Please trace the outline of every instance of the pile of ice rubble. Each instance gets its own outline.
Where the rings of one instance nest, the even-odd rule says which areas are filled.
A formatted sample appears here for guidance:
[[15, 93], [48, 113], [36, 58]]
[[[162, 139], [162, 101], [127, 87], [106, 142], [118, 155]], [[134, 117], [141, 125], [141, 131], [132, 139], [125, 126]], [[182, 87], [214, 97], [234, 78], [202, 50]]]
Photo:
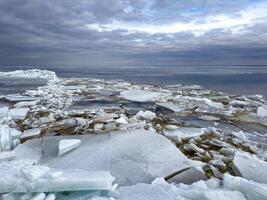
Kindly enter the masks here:
[[72, 199], [179, 199], [190, 200], [231, 199], [267, 200], [267, 122], [267, 107], [265, 99], [261, 95], [246, 96], [230, 95], [220, 92], [203, 89], [199, 86], [183, 86], [179, 85], [165, 86], [146, 85], [116, 80], [111, 81], [95, 79], [59, 79], [54, 72], [36, 69], [10, 72], [0, 72], [0, 77], [25, 78], [47, 78], [47, 84], [34, 90], [29, 90], [22, 94], [1, 95], [0, 102], [5, 107], [0, 107], [0, 187], [1, 199], [31, 199], [35, 200]]

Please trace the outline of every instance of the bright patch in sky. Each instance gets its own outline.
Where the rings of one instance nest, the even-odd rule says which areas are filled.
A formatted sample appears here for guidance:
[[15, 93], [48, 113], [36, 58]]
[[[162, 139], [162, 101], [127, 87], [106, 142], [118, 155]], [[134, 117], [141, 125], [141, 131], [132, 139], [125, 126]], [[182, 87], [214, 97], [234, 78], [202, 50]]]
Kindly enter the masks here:
[[120, 21], [113, 21], [113, 23], [107, 24], [86, 24], [87, 28], [92, 29], [98, 30], [99, 32], [106, 31], [126, 30], [130, 32], [144, 32], [152, 34], [161, 33], [168, 33], [191, 32], [196, 36], [200, 36], [210, 31], [217, 29], [221, 29], [232, 32], [234, 34], [240, 33], [244, 32], [245, 27], [250, 27], [257, 23], [261, 23], [267, 21], [267, 3], [264, 3], [253, 6], [254, 7], [249, 7], [234, 14], [229, 15], [225, 14], [216, 15], [210, 16], [203, 16], [202, 18], [194, 19], [190, 22], [179, 22], [168, 24], [150, 24], [132, 23]]

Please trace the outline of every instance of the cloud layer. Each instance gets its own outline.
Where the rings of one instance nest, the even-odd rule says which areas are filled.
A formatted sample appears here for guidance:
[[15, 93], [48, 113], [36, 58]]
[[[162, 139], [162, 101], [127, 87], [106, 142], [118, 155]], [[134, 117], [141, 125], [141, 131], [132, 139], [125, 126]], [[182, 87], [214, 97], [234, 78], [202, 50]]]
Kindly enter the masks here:
[[267, 58], [267, 1], [238, 0], [234, 1], [228, 0], [224, 1], [216, 0], [176, 0], [82, 0], [78, 1], [68, 0], [48, 0], [44, 1], [34, 0], [9, 0], [0, 2], [0, 65], [41, 65], [64, 66], [157, 66], [197, 65], [252, 64], [266, 64]]

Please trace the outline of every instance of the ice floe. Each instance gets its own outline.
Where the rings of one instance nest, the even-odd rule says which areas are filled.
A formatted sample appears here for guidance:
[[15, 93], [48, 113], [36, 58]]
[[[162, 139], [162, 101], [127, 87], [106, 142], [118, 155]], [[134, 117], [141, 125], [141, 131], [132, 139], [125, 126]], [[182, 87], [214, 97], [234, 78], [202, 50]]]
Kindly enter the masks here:
[[170, 94], [161, 92], [150, 91], [146, 90], [140, 90], [135, 89], [131, 90], [127, 90], [120, 93], [120, 95], [124, 98], [128, 100], [140, 102], [153, 102], [163, 100], [167, 97], [171, 95]]

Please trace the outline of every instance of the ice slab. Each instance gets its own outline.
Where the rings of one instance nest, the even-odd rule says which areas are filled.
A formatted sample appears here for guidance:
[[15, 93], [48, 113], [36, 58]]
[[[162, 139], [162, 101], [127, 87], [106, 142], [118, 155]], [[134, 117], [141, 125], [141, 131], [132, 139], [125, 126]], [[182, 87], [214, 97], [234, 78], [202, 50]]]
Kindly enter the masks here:
[[32, 165], [22, 162], [15, 162], [7, 163], [0, 166], [0, 193], [25, 193], [29, 192], [33, 193], [42, 192], [51, 192], [70, 191], [93, 190], [112, 190], [112, 183], [114, 179], [109, 172], [105, 171], [97, 171], [75, 170], [57, 170], [53, 169], [40, 165]]
[[11, 94], [9, 95], [5, 95], [4, 98], [9, 101], [11, 102], [15, 102], [28, 101], [34, 101], [40, 99], [39, 97], [23, 96], [25, 95], [15, 94]]
[[0, 163], [2, 161], [6, 161], [15, 159], [16, 157], [16, 156], [15, 152], [11, 151], [2, 151], [4, 152], [0, 152]]
[[15, 109], [10, 109], [8, 113], [8, 116], [12, 118], [13, 119], [21, 119], [21, 120], [25, 119], [26, 116], [29, 111], [29, 108], [13, 108]]
[[234, 177], [228, 174], [225, 174], [223, 178], [223, 185], [225, 189], [234, 190], [239, 191], [243, 193], [247, 200], [263, 200], [267, 199], [267, 184], [263, 184], [252, 181], [250, 181], [240, 177]]
[[157, 103], [157, 105], [164, 107], [174, 112], [181, 112], [187, 110], [185, 109], [189, 109], [186, 107], [178, 104], [167, 102], [159, 102], [161, 103]]
[[14, 105], [15, 108], [29, 107], [34, 106], [37, 104], [37, 101], [21, 101], [23, 102], [19, 102]]
[[257, 115], [261, 117], [267, 117], [267, 105], [264, 105], [257, 108]]
[[9, 109], [8, 107], [1, 107], [0, 110], [0, 119], [6, 117], [7, 117]]
[[251, 155], [247, 153], [236, 152], [233, 161], [233, 167], [237, 174], [249, 180], [252, 180], [261, 183], [267, 183], [267, 162], [261, 160], [254, 155]]
[[164, 132], [165, 136], [171, 139], [175, 139], [176, 140], [180, 138], [183, 139], [189, 139], [191, 138], [200, 136], [204, 134], [205, 132], [205, 128], [197, 128], [185, 127], [183, 128], [179, 128], [175, 130], [164, 130]]
[[32, 128], [34, 129], [29, 129], [25, 130], [21, 136], [19, 137], [22, 139], [26, 139], [38, 136], [40, 135], [41, 131], [39, 128]]
[[12, 149], [13, 147], [13, 141], [12, 137], [10, 133], [10, 129], [9, 126], [5, 125], [1, 125], [0, 123], [0, 152], [1, 150], [6, 151], [8, 151]]
[[62, 139], [64, 140], [60, 140], [59, 143], [59, 149], [58, 156], [60, 156], [75, 149], [81, 144], [81, 140], [77, 139]]
[[130, 90], [124, 91], [120, 93], [121, 97], [122, 97], [128, 100], [140, 102], [153, 102], [157, 101], [162, 100], [168, 97], [171, 94], [161, 92], [157, 92], [146, 90], [141, 90], [134, 89]]
[[[122, 185], [132, 185], [140, 182], [149, 183], [157, 177], [165, 177], [177, 171], [193, 165], [192, 161], [186, 158], [168, 139], [161, 135], [151, 131], [139, 130], [135, 130], [131, 131], [117, 132], [107, 134], [75, 135], [75, 136], [44, 137], [42, 147], [44, 155], [39, 162], [52, 168], [65, 169], [82, 169], [91, 171], [94, 170], [102, 170], [109, 171], [116, 178], [116, 182]], [[82, 142], [79, 148], [64, 155], [65, 156], [58, 157], [58, 142], [63, 139], [80, 139]], [[31, 146], [35, 146], [37, 156], [39, 155], [41, 147], [37, 148], [36, 147], [41, 144], [40, 139], [33, 139], [33, 140], [17, 147], [16, 150], [19, 147], [22, 153], [24, 145], [28, 152]]]
[[220, 200], [246, 200], [245, 196], [241, 192], [237, 191], [232, 191], [214, 188], [210, 187], [208, 182], [202, 182], [200, 181], [194, 184], [190, 185], [177, 185], [177, 186], [170, 184], [166, 183], [163, 179], [159, 178], [149, 184], [138, 184], [133, 186], [127, 187], [121, 187], [114, 193], [114, 197], [118, 200], [164, 200], [162, 199], [171, 200], [215, 200], [213, 199]]

